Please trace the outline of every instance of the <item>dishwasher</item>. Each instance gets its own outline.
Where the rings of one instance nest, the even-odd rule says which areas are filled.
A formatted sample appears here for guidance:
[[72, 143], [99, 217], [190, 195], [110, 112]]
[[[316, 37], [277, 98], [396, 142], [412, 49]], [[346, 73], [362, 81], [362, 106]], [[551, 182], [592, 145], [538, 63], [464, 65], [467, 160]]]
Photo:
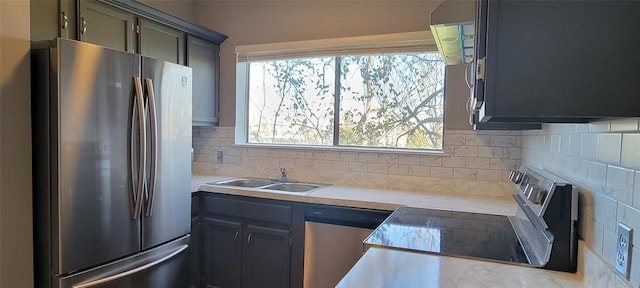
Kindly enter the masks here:
[[389, 211], [313, 204], [305, 207], [305, 239], [303, 288], [325, 288], [334, 287], [363, 254], [364, 250], [363, 242], [368, 235], [390, 215]]

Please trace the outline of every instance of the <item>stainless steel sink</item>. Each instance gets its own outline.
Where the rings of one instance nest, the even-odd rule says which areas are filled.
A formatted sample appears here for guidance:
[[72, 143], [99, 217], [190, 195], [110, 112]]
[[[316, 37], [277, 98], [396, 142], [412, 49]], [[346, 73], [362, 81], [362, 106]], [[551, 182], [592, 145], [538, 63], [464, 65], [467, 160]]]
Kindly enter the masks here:
[[238, 187], [251, 188], [267, 191], [275, 191], [295, 193], [303, 193], [328, 186], [327, 184], [293, 182], [283, 182], [276, 179], [245, 178], [236, 178], [234, 179], [228, 179], [210, 183], [208, 184], [215, 185]]
[[276, 182], [269, 180], [265, 179], [245, 178], [239, 178], [235, 179], [218, 181], [213, 183], [215, 185], [221, 185], [241, 187], [256, 188], [265, 186], [276, 183]]
[[262, 189], [271, 190], [276, 190], [288, 192], [295, 192], [299, 193], [306, 192], [326, 186], [324, 185], [310, 184], [296, 183], [280, 183], [278, 184], [270, 185], [262, 188]]

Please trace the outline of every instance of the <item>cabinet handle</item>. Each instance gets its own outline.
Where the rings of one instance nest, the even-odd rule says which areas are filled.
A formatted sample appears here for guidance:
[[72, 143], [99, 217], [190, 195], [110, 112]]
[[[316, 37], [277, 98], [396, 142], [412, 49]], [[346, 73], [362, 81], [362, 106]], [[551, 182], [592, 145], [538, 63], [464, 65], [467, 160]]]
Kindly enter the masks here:
[[239, 232], [236, 232], [235, 234], [234, 241], [238, 239], [239, 237]]
[[87, 22], [83, 17], [82, 20], [82, 26], [81, 33], [84, 34], [85, 34], [85, 33], [87, 29]]
[[61, 28], [64, 29], [62, 30], [67, 29], [68, 25], [68, 15], [67, 17], [66, 12], [62, 12], [62, 23]]
[[250, 244], [252, 236], [252, 234], [249, 234], [247, 238], [247, 243]]
[[476, 69], [477, 67], [476, 74], [476, 80], [484, 80], [485, 68], [484, 66], [485, 62], [485, 58], [480, 58], [482, 59], [477, 59], [477, 64]]

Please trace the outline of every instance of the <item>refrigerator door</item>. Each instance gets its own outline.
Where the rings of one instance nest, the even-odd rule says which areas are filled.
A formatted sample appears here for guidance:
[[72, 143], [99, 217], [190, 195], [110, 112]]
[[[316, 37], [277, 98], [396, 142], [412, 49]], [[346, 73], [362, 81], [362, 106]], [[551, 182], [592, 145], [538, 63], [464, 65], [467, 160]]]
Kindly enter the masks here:
[[49, 168], [54, 182], [52, 186], [51, 215], [52, 228], [51, 232], [52, 270], [54, 275], [67, 274], [77, 270], [98, 265], [140, 251], [140, 222], [132, 216], [135, 175], [132, 171], [139, 164], [130, 160], [136, 154], [134, 145], [139, 139], [134, 102], [135, 98], [133, 77], [140, 74], [140, 56], [71, 40], [58, 39], [57, 48], [53, 48], [51, 60], [55, 71], [52, 79], [53, 91], [57, 91], [52, 109], [51, 135], [53, 159]]
[[190, 213], [192, 125], [191, 68], [163, 61], [143, 57], [142, 64], [142, 76], [144, 84], [148, 115], [148, 169], [143, 211], [143, 249], [149, 248], [190, 233]]
[[55, 283], [53, 288], [135, 288], [149, 287], [158, 288], [184, 288], [189, 287], [189, 260], [187, 251], [190, 236], [186, 236], [158, 247], [87, 271], [56, 279]]

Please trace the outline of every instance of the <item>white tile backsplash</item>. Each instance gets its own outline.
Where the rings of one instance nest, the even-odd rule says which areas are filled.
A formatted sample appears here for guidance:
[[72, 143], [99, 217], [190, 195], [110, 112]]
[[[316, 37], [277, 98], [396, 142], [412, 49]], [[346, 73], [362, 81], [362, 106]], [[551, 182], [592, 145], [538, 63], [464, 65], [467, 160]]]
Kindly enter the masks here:
[[478, 174], [477, 169], [461, 168], [453, 168], [453, 178], [457, 179], [461, 179], [476, 180]]
[[453, 178], [453, 169], [455, 168], [435, 167], [431, 167], [430, 171], [430, 175], [433, 177], [442, 178]]
[[602, 163], [594, 162], [588, 162], [587, 173], [587, 177], [585, 180], [585, 185], [595, 192], [602, 194], [604, 194], [605, 190], [607, 169], [607, 165]]
[[420, 164], [420, 158], [412, 155], [399, 155], [398, 162], [399, 164], [418, 165]]
[[[623, 119], [582, 124], [544, 124], [542, 130], [523, 132], [522, 161], [554, 172], [574, 183], [580, 194], [580, 203], [579, 232], [587, 247], [602, 257], [612, 271], [612, 264], [615, 258], [616, 228], [619, 220], [639, 231], [640, 227], [640, 167], [640, 135], [638, 118]], [[635, 237], [631, 268], [637, 275], [632, 274], [631, 281], [624, 284], [638, 287], [640, 283], [640, 260], [633, 260], [640, 258], [640, 237]], [[545, 141], [547, 137], [551, 139], [550, 148]]]
[[420, 165], [425, 166], [442, 166], [442, 157], [436, 156], [419, 156], [420, 161]]
[[588, 124], [586, 125], [589, 125], [589, 131], [594, 132], [606, 132], [610, 131], [611, 122], [609, 121], [602, 121], [600, 122], [596, 122]]
[[378, 163], [389, 164], [398, 164], [399, 160], [398, 161], [399, 155], [397, 154], [379, 154], [378, 161]]
[[598, 137], [597, 160], [609, 164], [618, 165], [620, 164], [622, 135], [620, 134], [599, 134]]
[[490, 145], [491, 135], [484, 135], [468, 134], [470, 135], [465, 135], [465, 145], [476, 146], [488, 146]]
[[490, 142], [490, 146], [499, 147], [517, 147], [518, 140], [518, 136], [510, 136], [496, 135], [492, 135], [491, 138]]
[[409, 165], [408, 168], [408, 175], [411, 176], [427, 177], [430, 176], [430, 167], [423, 166]]
[[377, 163], [378, 161], [378, 153], [359, 152], [358, 155], [358, 161], [360, 162]]
[[478, 157], [478, 146], [457, 146], [454, 145], [450, 146], [445, 146], [444, 149], [445, 153], [449, 153], [449, 156], [470, 157]]
[[605, 195], [629, 205], [632, 205], [633, 198], [634, 180], [634, 171], [629, 169], [622, 168], [614, 166], [608, 166], [607, 173], [607, 178], [606, 182]]
[[[617, 221], [625, 223], [629, 227], [633, 228], [636, 233], [640, 233], [640, 226], [640, 210], [631, 207], [622, 203], [618, 203]], [[633, 237], [632, 242], [633, 240], [633, 246], [640, 248], [640, 236], [636, 237]]]
[[409, 169], [408, 165], [389, 165], [387, 169], [388, 174], [393, 175], [406, 175], [409, 173]]
[[468, 168], [472, 168], [489, 169], [490, 167], [490, 159], [488, 158], [477, 158], [469, 157], [467, 158], [466, 159], [466, 163], [465, 167]]
[[625, 119], [615, 120], [611, 121], [610, 131], [614, 132], [631, 131], [637, 131], [638, 129], [638, 118], [627, 118]]
[[388, 165], [376, 163], [371, 163], [367, 164], [367, 170], [365, 170], [369, 173], [380, 174], [387, 174], [388, 170]]
[[598, 135], [596, 134], [582, 134], [582, 136], [581, 157], [588, 160], [596, 160], [597, 154], [597, 143]]
[[621, 165], [635, 169], [640, 169], [640, 134], [636, 133], [626, 133], [621, 137], [623, 138], [622, 147], [621, 161]]
[[443, 141], [445, 145], [466, 145], [466, 135], [462, 134], [445, 134], [443, 138]]
[[466, 158], [464, 157], [443, 157], [442, 162], [442, 166], [445, 167], [451, 167], [464, 168], [466, 165]]

